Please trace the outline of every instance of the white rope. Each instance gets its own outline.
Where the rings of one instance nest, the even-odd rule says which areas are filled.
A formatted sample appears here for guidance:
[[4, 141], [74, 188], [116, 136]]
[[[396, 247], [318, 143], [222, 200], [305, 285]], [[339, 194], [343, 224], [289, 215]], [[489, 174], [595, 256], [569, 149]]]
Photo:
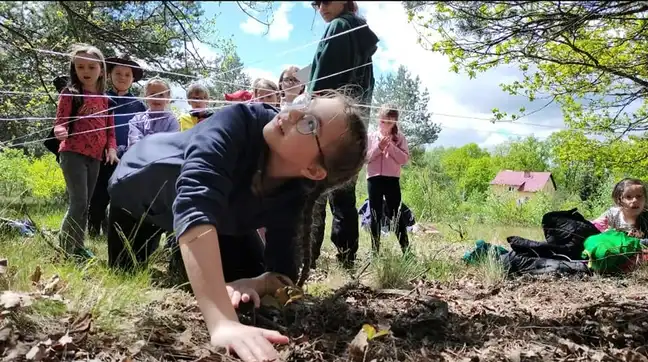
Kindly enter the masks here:
[[[144, 101], [149, 100], [163, 100], [172, 102], [185, 101], [191, 100], [184, 98], [159, 98], [151, 96], [147, 97], [127, 96], [112, 96], [111, 94], [110, 98], [129, 99]], [[454, 114], [450, 114], [439, 112], [429, 111], [431, 115], [453, 118], [486, 121], [493, 123], [493, 119], [494, 118], [478, 117]], [[542, 128], [553, 128], [564, 129], [564, 128], [543, 124], [511, 120], [501, 120], [494, 123], [507, 123], [523, 125]], [[20, 120], [35, 121], [53, 120], [57, 117], [18, 117], [14, 118], [0, 118], [0, 121], [16, 121]], [[59, 94], [57, 93], [29, 92], [0, 90], [0, 94], [38, 95]], [[240, 103], [237, 101], [215, 100], [199, 100], [208, 104], [231, 104]], [[402, 114], [408, 114], [419, 113], [420, 111], [402, 108], [394, 108]], [[77, 95], [78, 97], [97, 98], [105, 97], [105, 95], [87, 95]], [[381, 106], [358, 104], [358, 106], [373, 109], [380, 109]], [[134, 115], [138, 113], [124, 113], [118, 115], [123, 116]], [[84, 116], [76, 117], [79, 119], [95, 117], [91, 116]], [[306, 85], [300, 85], [295, 88], [300, 88]], [[271, 95], [278, 93], [274, 91]]]

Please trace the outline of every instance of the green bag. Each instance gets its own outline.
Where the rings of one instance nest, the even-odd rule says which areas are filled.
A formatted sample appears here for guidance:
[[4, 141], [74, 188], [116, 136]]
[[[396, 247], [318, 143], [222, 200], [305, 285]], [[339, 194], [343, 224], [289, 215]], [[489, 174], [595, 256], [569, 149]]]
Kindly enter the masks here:
[[639, 239], [627, 235], [626, 233], [610, 229], [600, 234], [594, 235], [587, 238], [584, 243], [584, 249], [582, 256], [589, 259], [588, 267], [593, 270], [599, 272], [616, 272], [620, 271], [622, 266], [625, 264], [641, 250], [641, 244]]

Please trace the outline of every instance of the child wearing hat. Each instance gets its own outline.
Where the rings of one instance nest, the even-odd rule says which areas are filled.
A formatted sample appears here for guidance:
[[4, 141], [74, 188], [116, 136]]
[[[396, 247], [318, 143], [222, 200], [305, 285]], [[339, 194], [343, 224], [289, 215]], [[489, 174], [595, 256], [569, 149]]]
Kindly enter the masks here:
[[[117, 156], [121, 158], [128, 145], [129, 121], [138, 113], [147, 111], [145, 105], [133, 95], [130, 90], [133, 83], [140, 81], [143, 77], [143, 71], [140, 65], [126, 56], [120, 57], [110, 57], [105, 60], [111, 88], [105, 93], [111, 98], [110, 107], [114, 115], [115, 131], [117, 146]], [[88, 227], [90, 236], [98, 236], [102, 228], [106, 233], [107, 229], [105, 224], [107, 207], [110, 200], [107, 190], [108, 181], [117, 165], [102, 163], [93, 195], [91, 199], [88, 214]]]

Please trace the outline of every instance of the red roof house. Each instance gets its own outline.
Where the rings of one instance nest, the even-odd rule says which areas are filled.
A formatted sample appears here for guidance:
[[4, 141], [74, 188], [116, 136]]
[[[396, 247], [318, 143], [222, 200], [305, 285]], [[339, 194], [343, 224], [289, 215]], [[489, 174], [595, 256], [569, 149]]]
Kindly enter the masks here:
[[501, 170], [491, 182], [490, 185], [501, 189], [505, 189], [509, 191], [516, 191], [520, 193], [535, 193], [540, 191], [551, 192], [556, 191], [556, 185], [551, 173], [547, 172], [514, 171], [509, 170]]

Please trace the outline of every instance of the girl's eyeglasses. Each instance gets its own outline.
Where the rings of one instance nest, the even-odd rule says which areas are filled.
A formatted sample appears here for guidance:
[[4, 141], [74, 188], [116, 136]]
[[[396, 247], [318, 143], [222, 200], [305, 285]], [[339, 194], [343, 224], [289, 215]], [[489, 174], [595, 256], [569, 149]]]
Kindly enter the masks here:
[[318, 10], [319, 9], [321, 5], [329, 5], [331, 1], [313, 1], [312, 3], [311, 1], [311, 6], [316, 10]]
[[303, 135], [313, 135], [315, 139], [319, 152], [322, 165], [326, 170], [326, 164], [324, 154], [320, 144], [319, 135], [320, 121], [314, 116], [305, 112], [302, 117], [296, 124], [296, 128], [299, 133]]
[[317, 145], [321, 160], [322, 165], [326, 169], [326, 164], [324, 155], [319, 138], [320, 120], [316, 117], [307, 111], [312, 100], [312, 98], [307, 95], [304, 99], [302, 103], [287, 107], [280, 112], [289, 112], [292, 110], [298, 110], [303, 112], [302, 116], [296, 123], [296, 130], [303, 135], [313, 135]]
[[294, 84], [299, 83], [299, 80], [297, 78], [293, 77], [286, 77], [282, 79], [282, 82], [291, 83], [289, 84]]

